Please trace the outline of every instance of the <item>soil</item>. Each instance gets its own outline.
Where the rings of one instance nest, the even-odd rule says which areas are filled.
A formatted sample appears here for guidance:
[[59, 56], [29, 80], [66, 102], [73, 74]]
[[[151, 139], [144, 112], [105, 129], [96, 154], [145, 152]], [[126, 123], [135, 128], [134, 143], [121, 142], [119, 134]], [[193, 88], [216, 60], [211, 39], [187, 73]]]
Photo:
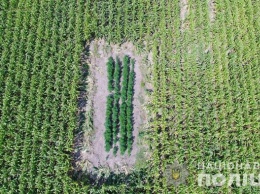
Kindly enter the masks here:
[[181, 27], [181, 31], [184, 31], [185, 30], [185, 26], [187, 25], [185, 22], [185, 20], [187, 16], [187, 15], [189, 12], [188, 4], [188, 0], [181, 0], [180, 3], [180, 11]]
[[[92, 41], [89, 46], [89, 51], [90, 55], [88, 61], [91, 73], [94, 83], [94, 89], [92, 97], [93, 115], [93, 126], [94, 130], [91, 138], [90, 146], [88, 148], [79, 150], [77, 154], [80, 161], [77, 162], [87, 166], [89, 172], [95, 167], [99, 168], [104, 167], [114, 171], [124, 172], [128, 173], [128, 171], [132, 169], [136, 161], [136, 157], [140, 149], [140, 145], [138, 145], [138, 135], [143, 125], [147, 120], [145, 111], [143, 110], [141, 100], [145, 98], [145, 94], [144, 89], [141, 85], [143, 78], [142, 69], [141, 68], [143, 62], [144, 56], [138, 55], [136, 50], [133, 44], [129, 42], [124, 43], [121, 45], [115, 45], [106, 43], [104, 39]], [[133, 134], [134, 140], [131, 155], [129, 156], [126, 150], [125, 155], [120, 155], [119, 150], [116, 156], [113, 155], [113, 149], [109, 152], [105, 152], [105, 142], [104, 137], [105, 127], [106, 99], [109, 93], [107, 87], [108, 80], [107, 79], [107, 70], [106, 63], [111, 55], [114, 59], [117, 57], [122, 60], [125, 55], [127, 55], [135, 60], [135, 70], [136, 78], [135, 76], [134, 97], [133, 104], [134, 108], [133, 112], [134, 124], [134, 129]]]
[[215, 2], [215, 0], [210, 0], [209, 3], [209, 12], [210, 22], [214, 22], [216, 13]]
[[184, 21], [187, 15], [188, 11], [188, 0], [181, 0], [180, 3], [181, 10], [180, 11], [180, 17], [182, 21]]

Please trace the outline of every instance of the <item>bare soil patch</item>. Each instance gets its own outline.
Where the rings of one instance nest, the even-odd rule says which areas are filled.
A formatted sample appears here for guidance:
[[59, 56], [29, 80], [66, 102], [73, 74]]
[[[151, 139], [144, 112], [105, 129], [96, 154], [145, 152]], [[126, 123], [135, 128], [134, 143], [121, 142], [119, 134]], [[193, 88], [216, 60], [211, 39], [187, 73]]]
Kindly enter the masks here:
[[189, 0], [181, 0], [180, 3], [180, 13], [181, 25], [180, 29], [182, 33], [183, 32], [188, 24], [185, 22], [185, 20], [189, 12], [188, 1]]
[[[106, 168], [110, 171], [115, 171], [128, 173], [133, 167], [136, 162], [137, 155], [140, 155], [140, 149], [143, 152], [145, 146], [138, 143], [138, 134], [145, 124], [147, 120], [146, 112], [144, 108], [144, 102], [147, 97], [145, 94], [145, 89], [141, 83], [145, 83], [144, 76], [144, 71], [145, 67], [144, 62], [145, 57], [148, 58], [148, 56], [137, 54], [137, 51], [132, 43], [127, 42], [120, 45], [108, 44], [104, 39], [92, 41], [88, 46], [89, 50], [89, 55], [87, 61], [89, 65], [90, 74], [89, 77], [91, 85], [88, 89], [93, 91], [88, 91], [89, 101], [87, 104], [92, 106], [93, 110], [92, 114], [86, 114], [89, 116], [93, 115], [93, 130], [85, 129], [85, 135], [81, 134], [82, 138], [75, 144], [81, 144], [81, 146], [77, 146], [76, 155], [76, 165], [83, 171], [92, 171], [94, 167], [101, 168]], [[126, 151], [125, 155], [120, 155], [119, 150], [115, 157], [112, 149], [109, 153], [105, 151], [105, 144], [104, 135], [105, 129], [106, 99], [109, 93], [108, 88], [107, 70], [106, 63], [111, 55], [114, 59], [118, 56], [121, 61], [125, 55], [127, 55], [135, 60], [135, 73], [134, 98], [133, 103], [134, 109], [133, 113], [134, 121], [134, 129], [133, 134], [134, 140], [131, 155], [129, 156]]]
[[215, 0], [210, 0], [209, 3], [209, 13], [210, 21], [211, 23], [215, 21], [216, 11], [215, 4]]

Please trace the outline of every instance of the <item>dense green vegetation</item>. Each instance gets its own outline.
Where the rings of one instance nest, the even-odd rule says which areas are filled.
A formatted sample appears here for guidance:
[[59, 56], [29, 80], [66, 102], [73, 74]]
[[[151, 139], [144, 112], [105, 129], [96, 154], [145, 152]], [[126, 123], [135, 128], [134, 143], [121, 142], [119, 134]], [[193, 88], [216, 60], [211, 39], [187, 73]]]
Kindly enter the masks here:
[[114, 107], [113, 109], [114, 103], [114, 99], [113, 95], [110, 94], [107, 98], [106, 114], [105, 129], [106, 127], [105, 134], [105, 150], [108, 151], [112, 148], [113, 140], [113, 119], [114, 113], [113, 115]]
[[[260, 149], [259, 117], [260, 81], [259, 55], [260, 37], [260, 20], [259, 13], [260, 1], [255, 0], [217, 1], [215, 5], [215, 21], [210, 20], [210, 5], [208, 1], [188, 0], [188, 12], [183, 22], [180, 17], [180, 1], [122, 0], [95, 1], [91, 0], [70, 0], [66, 1], [56, 0], [0, 0], [0, 184], [0, 193], [256, 193], [260, 192], [259, 187], [238, 187], [234, 186], [214, 187], [197, 187], [197, 175], [200, 171], [196, 167], [197, 162], [235, 162], [258, 161]], [[105, 38], [110, 42], [122, 43], [127, 40], [133, 42], [141, 50], [151, 51], [153, 55], [153, 63], [151, 75], [153, 86], [151, 100], [147, 108], [151, 114], [148, 136], [151, 142], [151, 159], [147, 163], [148, 171], [142, 171], [142, 177], [136, 172], [125, 177], [120, 176], [108, 183], [101, 185], [92, 185], [74, 182], [69, 175], [71, 171], [71, 153], [73, 149], [74, 132], [77, 128], [78, 117], [77, 112], [80, 76], [80, 58], [85, 42], [95, 38]], [[166, 187], [166, 180], [161, 174], [167, 164], [176, 160], [187, 163], [190, 174], [185, 185]], [[147, 43], [144, 48], [143, 41]], [[128, 109], [126, 103], [124, 109]]]
[[131, 69], [129, 75], [127, 94], [127, 102], [126, 100], [127, 108], [126, 112], [127, 122], [126, 128], [127, 130], [127, 141], [128, 155], [129, 153], [130, 155], [133, 142], [133, 134], [132, 136], [133, 130], [133, 104], [134, 86], [135, 80], [134, 63], [135, 63], [133, 59], [131, 59]]
[[26, 0], [22, 1], [16, 0], [0, 0], [0, 7], [0, 156], [0, 193], [80, 193], [80, 187], [69, 176], [71, 169], [71, 153], [73, 149], [74, 132], [77, 127], [77, 109], [78, 85], [80, 76], [80, 55], [83, 49], [83, 25], [85, 18], [85, 0], [74, 1], [48, 0], [37, 1]]
[[[117, 151], [116, 145], [118, 137], [118, 132], [120, 133], [119, 142], [120, 153], [124, 154], [127, 149], [129, 154], [131, 153], [131, 149], [133, 140], [132, 136], [133, 128], [133, 105], [132, 105], [134, 90], [134, 81], [135, 77], [134, 68], [134, 61], [132, 58], [130, 63], [130, 57], [124, 56], [123, 60], [122, 79], [122, 88], [120, 92], [121, 68], [120, 61], [117, 56], [115, 63], [111, 56], [108, 60], [107, 66], [108, 76], [108, 89], [113, 89], [109, 91], [114, 93], [110, 94], [107, 99], [106, 116], [106, 120], [105, 125], [106, 129], [105, 134], [105, 147], [106, 151], [110, 151], [114, 143], [114, 155]], [[111, 72], [115, 72], [113, 78], [111, 78]], [[119, 102], [121, 98], [121, 106]], [[132, 63], [132, 67], [130, 66]], [[111, 83], [113, 84], [111, 87]]]
[[[159, 193], [226, 193], [230, 192], [237, 193], [259, 193], [259, 188], [250, 186], [244, 187], [198, 187], [197, 178], [199, 171], [196, 166], [198, 162], [213, 162], [217, 161], [234, 162], [256, 161], [259, 150], [259, 102], [259, 57], [257, 53], [259, 44], [259, 12], [257, 6], [260, 6], [260, 1], [247, 1], [243, 0], [233, 1], [222, 0], [214, 3], [215, 17], [212, 21], [211, 4], [206, 1], [188, 0], [188, 10], [185, 20], [180, 19], [181, 10], [179, 1], [149, 1], [130, 0], [128, 1], [108, 1], [111, 9], [99, 11], [99, 7], [105, 8], [107, 4], [98, 5], [93, 1], [91, 5], [89, 15], [94, 16], [91, 23], [91, 34], [96, 37], [104, 37], [111, 42], [133, 41], [140, 48], [144, 39], [148, 42], [147, 47], [141, 49], [152, 51], [153, 57], [152, 75], [153, 85], [152, 100], [148, 107], [152, 116], [148, 135], [151, 139], [152, 155], [147, 176], [152, 178], [152, 182], [143, 185], [146, 192]], [[177, 188], [166, 186], [166, 180], [161, 174], [167, 164], [173, 162], [177, 159], [181, 163], [186, 161], [190, 174], [187, 180], [187, 185], [181, 185]], [[108, 14], [107, 18], [102, 17], [101, 14]], [[103, 30], [96, 30], [99, 26]]]
[[[117, 127], [117, 119], [119, 112], [118, 114], [117, 107], [113, 105], [115, 105], [114, 99], [114, 95], [113, 93], [108, 95], [107, 97], [105, 125], [105, 131], [104, 135], [105, 139], [105, 150], [108, 151], [113, 147], [113, 136], [114, 138], [118, 135], [117, 134], [115, 131]], [[108, 86], [108, 90], [109, 92], [113, 92], [114, 88], [114, 76], [115, 66], [115, 62], [112, 57], [109, 57], [107, 64], [106, 63], [107, 68]], [[115, 100], [117, 100], [117, 98], [119, 97], [115, 96]]]
[[[119, 115], [120, 107], [119, 103], [120, 97], [120, 85], [121, 71], [121, 67], [120, 62], [118, 56], [116, 59], [115, 65], [114, 82], [114, 89], [115, 87], [114, 94], [114, 101], [113, 114], [112, 118], [113, 122], [113, 144], [115, 145], [117, 142], [117, 137], [119, 130]], [[117, 152], [117, 148], [118, 147], [114, 146], [114, 151], [113, 149], [114, 156]]]
[[120, 121], [120, 140], [119, 138], [120, 144], [120, 153], [123, 154], [127, 149], [127, 110], [127, 106], [126, 102], [127, 100], [128, 82], [129, 76], [129, 72], [130, 66], [129, 68], [130, 58], [127, 56], [126, 55], [123, 59], [123, 63], [122, 78], [122, 83], [121, 96], [120, 115], [119, 119]]
[[114, 75], [115, 63], [112, 57], [110, 57], [107, 63], [107, 67], [108, 79], [108, 88], [109, 92], [112, 92], [114, 89]]

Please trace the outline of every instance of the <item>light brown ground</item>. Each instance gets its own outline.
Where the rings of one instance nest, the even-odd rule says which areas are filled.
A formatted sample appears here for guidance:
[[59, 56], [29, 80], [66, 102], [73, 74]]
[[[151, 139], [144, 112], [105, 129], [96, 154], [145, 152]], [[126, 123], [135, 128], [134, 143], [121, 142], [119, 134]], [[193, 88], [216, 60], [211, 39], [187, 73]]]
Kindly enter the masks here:
[[215, 0], [210, 0], [209, 3], [209, 12], [210, 22], [214, 22], [216, 13], [215, 2]]
[[185, 20], [189, 12], [188, 1], [189, 0], [181, 0], [180, 3], [180, 11], [181, 27], [181, 32], [183, 32], [188, 24], [185, 22]]
[[[143, 79], [142, 71], [143, 56], [138, 55], [132, 43], [127, 42], [121, 45], [109, 45], [103, 40], [95, 40], [90, 44], [89, 51], [90, 51], [89, 62], [91, 72], [94, 85], [94, 91], [92, 95], [93, 117], [93, 124], [94, 132], [91, 138], [86, 137], [85, 141], [89, 141], [88, 146], [78, 152], [79, 164], [87, 166], [87, 170], [91, 170], [93, 167], [108, 168], [115, 171], [125, 171], [126, 173], [132, 168], [136, 161], [136, 157], [141, 147], [137, 145], [137, 140], [140, 127], [141, 128], [142, 124], [146, 122], [146, 115], [144, 110], [142, 107], [142, 102], [144, 98], [144, 88], [141, 87], [141, 83]], [[113, 149], [108, 154], [105, 150], [104, 140], [106, 104], [106, 98], [109, 93], [107, 87], [107, 72], [106, 63], [111, 55], [114, 59], [118, 56], [121, 60], [125, 54], [135, 59], [135, 72], [136, 76], [135, 81], [133, 106], [134, 104], [134, 129], [133, 133], [134, 139], [133, 147], [130, 157], [127, 153], [123, 156], [118, 152], [116, 156], [113, 155]]]

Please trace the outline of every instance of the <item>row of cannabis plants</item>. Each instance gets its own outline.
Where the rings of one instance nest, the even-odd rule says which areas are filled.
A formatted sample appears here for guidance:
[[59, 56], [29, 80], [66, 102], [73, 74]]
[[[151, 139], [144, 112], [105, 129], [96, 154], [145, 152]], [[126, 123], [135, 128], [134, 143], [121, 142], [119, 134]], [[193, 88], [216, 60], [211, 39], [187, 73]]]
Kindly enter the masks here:
[[[116, 154], [118, 149], [116, 145], [118, 137], [119, 139], [119, 143], [120, 153], [124, 154], [127, 149], [129, 155], [131, 152], [133, 142], [133, 138], [132, 134], [133, 130], [133, 106], [134, 84], [135, 79], [134, 64], [134, 60], [127, 56], [124, 56], [122, 63], [117, 56], [115, 61], [111, 56], [107, 62], [108, 84], [108, 91], [111, 93], [107, 96], [106, 113], [105, 129], [106, 128], [104, 135], [105, 137], [105, 148], [107, 152], [114, 146], [114, 154]], [[121, 77], [122, 79], [122, 83], [120, 83]], [[119, 132], [119, 137], [117, 136]]]

